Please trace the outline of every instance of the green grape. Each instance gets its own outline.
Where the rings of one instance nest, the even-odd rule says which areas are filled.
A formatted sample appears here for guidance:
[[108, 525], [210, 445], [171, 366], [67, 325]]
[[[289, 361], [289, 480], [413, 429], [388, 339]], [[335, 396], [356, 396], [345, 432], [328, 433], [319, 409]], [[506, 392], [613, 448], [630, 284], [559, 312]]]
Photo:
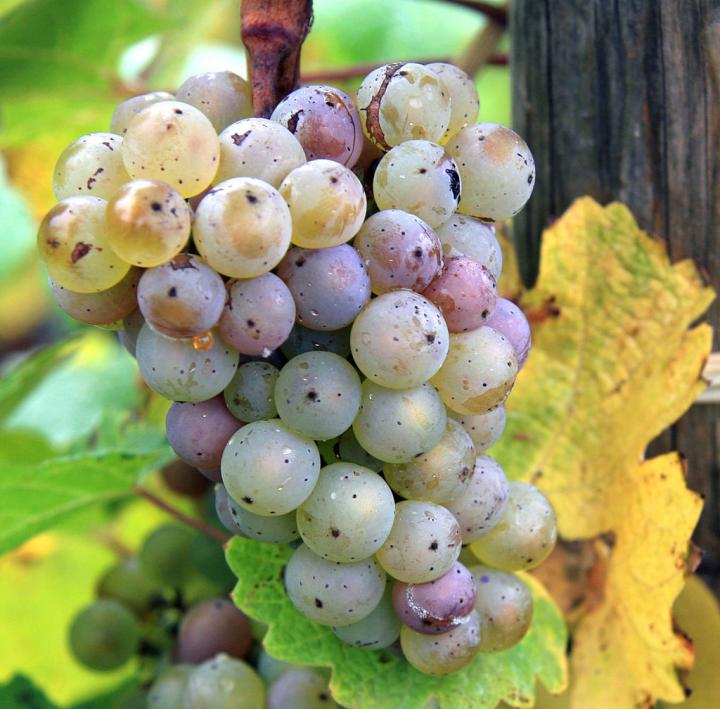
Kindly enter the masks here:
[[241, 660], [230, 657], [224, 654], [219, 655], [195, 667], [189, 675], [182, 705], [176, 709], [265, 709], [265, 688], [260, 678], [250, 666]]
[[207, 350], [196, 350], [191, 340], [174, 340], [154, 331], [149, 325], [145, 324], [138, 335], [136, 346], [136, 355], [141, 375], [149, 387], [166, 398], [178, 401], [195, 403], [205, 401], [222, 392], [230, 382], [237, 369], [239, 357], [238, 353], [227, 347], [218, 337], [214, 336], [211, 348]]
[[450, 340], [447, 325], [439, 309], [423, 296], [412, 291], [403, 289], [382, 294], [368, 303], [356, 318], [351, 331], [351, 346], [353, 358], [357, 366], [368, 378], [385, 387], [396, 389], [407, 389], [421, 385], [433, 376], [441, 367], [447, 354]]
[[79, 612], [75, 617], [70, 627], [69, 638], [70, 649], [77, 660], [90, 669], [102, 671], [115, 669], [126, 663], [137, 649], [139, 640], [139, 631], [136, 619], [126, 607], [116, 601], [104, 599], [96, 601]]
[[199, 194], [211, 184], [218, 167], [219, 147], [217, 134], [208, 118], [195, 107], [181, 101], [163, 101], [147, 106], [133, 117], [127, 128], [122, 147], [122, 156], [126, 170], [133, 179], [142, 178], [165, 181], [185, 198]]
[[332, 331], [318, 330], [312, 330], [296, 323], [288, 338], [280, 347], [283, 354], [289, 359], [306, 352], [317, 351], [324, 351], [331, 352], [345, 358], [350, 354], [350, 327]]
[[379, 603], [385, 590], [386, 576], [377, 562], [371, 558], [357, 562], [344, 564], [323, 559], [315, 554], [304, 544], [296, 548], [285, 569], [285, 586], [291, 602], [303, 615], [320, 624], [341, 627], [357, 622], [368, 616]]
[[77, 139], [65, 149], [56, 163], [53, 175], [53, 192], [58, 201], [66, 198], [83, 194], [90, 194], [107, 200], [121, 185], [130, 179], [123, 164], [121, 153], [122, 138], [112, 133], [92, 133]]
[[285, 515], [295, 509], [309, 496], [317, 481], [320, 468], [320, 455], [314, 442], [291, 431], [278, 419], [249, 423], [234, 434], [225, 448], [221, 461], [222, 478], [228, 493], [239, 505], [255, 514], [263, 516]]
[[369, 453], [359, 444], [352, 428], [350, 428], [341, 436], [337, 445], [338, 454], [341, 461], [349, 463], [353, 463], [364, 467], [376, 472], [381, 472], [383, 468], [383, 462], [373, 456]]
[[481, 632], [479, 617], [476, 611], [473, 612], [461, 619], [458, 625], [448, 632], [437, 635], [419, 633], [406, 626], [402, 627], [400, 637], [402, 650], [408, 662], [421, 672], [431, 675], [445, 675], [459, 671], [471, 663], [480, 650]]
[[121, 603], [134, 613], [139, 614], [145, 613], [152, 608], [154, 600], [161, 597], [161, 589], [143, 571], [137, 558], [129, 558], [117, 563], [102, 575], [97, 586], [97, 595], [101, 598], [107, 598]]
[[245, 537], [269, 543], [287, 544], [300, 538], [296, 518], [296, 514], [294, 510], [286, 514], [275, 516], [262, 516], [253, 513], [231, 501], [230, 506], [230, 512], [235, 523]]
[[375, 458], [390, 463], [405, 463], [435, 446], [443, 436], [447, 419], [445, 409], [436, 390], [428, 383], [414, 388], [401, 390], [384, 388], [366, 379], [362, 385], [362, 400], [360, 410], [353, 424], [353, 431], [359, 444]]
[[476, 122], [478, 116], [480, 105], [477, 88], [472, 77], [460, 68], [452, 64], [441, 62], [426, 64], [426, 69], [430, 70], [440, 78], [450, 99], [450, 117], [448, 127], [440, 142], [444, 143], [461, 129]]
[[253, 115], [252, 94], [250, 85], [241, 77], [230, 71], [210, 72], [192, 76], [185, 80], [177, 90], [176, 95], [177, 99], [193, 106], [201, 111], [211, 122], [217, 133], [235, 121]]
[[256, 664], [258, 674], [268, 685], [273, 683], [277, 679], [284, 673], [290, 670], [299, 669], [305, 669], [302, 665], [285, 662], [277, 659], [268, 653], [265, 649], [261, 647], [258, 656]]
[[275, 386], [275, 403], [280, 417], [288, 428], [302, 435], [317, 440], [327, 440], [338, 436], [350, 427], [360, 408], [361, 388], [359, 376], [351, 364], [336, 354], [321, 351], [301, 354], [290, 360], [281, 370]]
[[203, 198], [197, 208], [193, 230], [195, 245], [206, 262], [221, 274], [235, 278], [245, 279], [257, 277], [273, 269], [280, 261], [289, 247], [292, 227], [290, 212], [281, 195], [274, 187], [257, 179], [246, 177], [237, 177], [222, 182]]
[[126, 133], [128, 125], [134, 116], [148, 106], [161, 101], [173, 100], [174, 96], [168, 92], [160, 91], [156, 91], [135, 96], [123, 101], [116, 106], [111, 117], [110, 128], [111, 132], [122, 136]]
[[362, 620], [353, 624], [333, 629], [333, 633], [346, 644], [360, 649], [373, 650], [389, 647], [398, 640], [400, 634], [401, 622], [394, 610], [392, 599], [392, 585], [388, 584], [380, 602], [374, 610]]
[[320, 673], [310, 669], [305, 668], [289, 670], [276, 679], [268, 689], [267, 704], [267, 709], [325, 709], [339, 706], [331, 697], [327, 679]]
[[438, 140], [446, 134], [451, 117], [450, 96], [441, 78], [427, 67], [414, 63], [382, 65], [364, 78], [358, 90], [357, 99], [362, 126], [366, 136], [379, 147], [384, 150], [408, 140], [417, 139]]
[[511, 343], [502, 335], [490, 327], [484, 326], [473, 331], [450, 335], [450, 347], [446, 358], [441, 368], [431, 379], [432, 383], [438, 390], [446, 406], [453, 411], [462, 414], [482, 414], [505, 401], [514, 383], [518, 367], [515, 351]]
[[475, 447], [470, 437], [460, 424], [448, 418], [445, 433], [436, 446], [407, 463], [401, 464], [384, 464], [384, 476], [388, 483], [397, 494], [408, 499], [425, 500], [437, 503], [445, 503], [464, 494], [472, 477], [475, 458]]
[[274, 394], [275, 384], [279, 375], [279, 369], [267, 362], [252, 361], [241, 365], [233, 378], [225, 389], [224, 396], [227, 407], [236, 418], [247, 423], [260, 420], [274, 418], [278, 415], [274, 400]]
[[375, 171], [373, 179], [373, 192], [377, 206], [382, 210], [397, 209], [414, 214], [434, 229], [450, 218], [457, 207], [461, 192], [461, 180], [457, 165], [441, 145], [423, 140], [410, 140], [395, 147], [382, 158]]
[[207, 579], [213, 586], [218, 594], [228, 593], [236, 583], [236, 578], [227, 563], [223, 547], [214, 539], [204, 534], [197, 534], [192, 541], [189, 550], [190, 563], [193, 571]]
[[157, 528], [145, 539], [139, 553], [139, 561], [142, 572], [150, 579], [159, 584], [176, 587], [180, 587], [192, 574], [192, 563], [190, 555], [190, 550], [195, 534], [185, 527], [174, 524], [168, 524]]
[[382, 545], [389, 534], [393, 524], [395, 508], [392, 492], [380, 475], [366, 468], [350, 463], [339, 462], [326, 466], [320, 472], [318, 481], [311, 494], [297, 510], [297, 524], [304, 542], [314, 552], [323, 558], [346, 563], [364, 559], [373, 555]]
[[482, 414], [474, 415], [466, 415], [448, 411], [448, 415], [459, 422], [471, 437], [475, 446], [477, 454], [481, 454], [496, 443], [503, 434], [506, 423], [506, 414], [504, 405], [500, 405]]
[[480, 652], [497, 652], [513, 646], [523, 638], [531, 625], [533, 614], [533, 600], [531, 592], [524, 582], [513, 574], [478, 565], [469, 567], [475, 581], [477, 592], [475, 609], [480, 619]]
[[138, 179], [124, 184], [110, 197], [107, 207], [104, 227], [111, 247], [118, 256], [128, 263], [146, 268], [159, 266], [180, 253], [188, 241], [191, 225], [190, 209], [178, 192], [168, 185], [158, 180]]
[[494, 226], [469, 216], [455, 213], [435, 230], [440, 239], [445, 259], [464, 256], [472, 259], [487, 268], [497, 282], [500, 277], [503, 265], [503, 258], [502, 249], [497, 239]]
[[279, 123], [263, 118], [254, 117], [241, 120], [226, 127], [219, 136], [220, 148], [220, 165], [215, 180], [219, 182], [235, 177], [251, 177], [260, 179], [278, 188], [285, 177], [293, 170], [306, 162], [305, 154], [302, 146], [293, 134]]
[[358, 233], [365, 217], [367, 202], [363, 186], [351, 170], [332, 160], [318, 159], [300, 166], [288, 174], [281, 184], [279, 190], [289, 207], [292, 218], [292, 243], [301, 247], [316, 249], [337, 246], [348, 241]]
[[435, 580], [446, 573], [457, 559], [461, 549], [461, 537], [459, 525], [447, 508], [429, 502], [411, 501], [404, 501], [397, 504], [394, 523], [391, 531], [384, 544], [377, 553], [376, 558], [387, 573], [397, 580], [407, 583], [422, 583]]
[[128, 273], [130, 265], [122, 260], [113, 252], [107, 239], [104, 224], [106, 201], [95, 196], [76, 196], [61, 201], [48, 212], [40, 225], [37, 238], [38, 249], [52, 280], [60, 286], [76, 293], [96, 293], [110, 288], [120, 282]]
[[557, 536], [557, 526], [555, 512], [545, 495], [532, 485], [521, 482], [510, 482], [509, 498], [503, 512], [494, 528], [471, 546], [473, 553], [484, 563], [505, 571], [515, 571], [534, 568], [544, 561], [553, 549]]
[[176, 664], [163, 671], [151, 685], [147, 698], [147, 709], [179, 709], [182, 705], [182, 699], [187, 687], [189, 676], [193, 669], [192, 665], [184, 664]]

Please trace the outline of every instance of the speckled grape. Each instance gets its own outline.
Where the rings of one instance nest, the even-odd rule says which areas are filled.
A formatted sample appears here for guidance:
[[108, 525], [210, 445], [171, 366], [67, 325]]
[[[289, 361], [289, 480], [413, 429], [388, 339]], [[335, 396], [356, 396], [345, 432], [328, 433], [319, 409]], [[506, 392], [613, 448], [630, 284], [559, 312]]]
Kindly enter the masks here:
[[277, 417], [277, 411], [274, 401], [274, 392], [275, 384], [279, 375], [279, 370], [273, 365], [267, 362], [252, 361], [240, 365], [235, 375], [224, 391], [226, 405], [233, 415], [242, 421], [249, 422]]
[[202, 112], [211, 122], [216, 132], [220, 133], [225, 128], [232, 123], [246, 117], [253, 115], [252, 92], [250, 85], [241, 77], [230, 71], [220, 71], [203, 73], [190, 77], [183, 82], [177, 90], [176, 95], [177, 99], [193, 106]]
[[150, 687], [147, 697], [147, 709], [177, 709], [182, 706], [182, 698], [187, 686], [187, 681], [193, 666], [185, 664], [175, 664], [161, 672]]
[[531, 331], [529, 323], [521, 308], [510, 300], [498, 297], [496, 307], [488, 319], [486, 324], [502, 334], [510, 341], [517, 355], [519, 370], [523, 366], [529, 354], [531, 347]]
[[237, 507], [233, 500], [229, 496], [225, 487], [221, 483], [217, 483], [214, 489], [215, 507], [216, 515], [223, 526], [229, 532], [234, 535], [245, 536], [237, 524], [229, 507], [232, 505]]
[[268, 543], [287, 544], [300, 538], [295, 510], [286, 514], [274, 516], [261, 516], [251, 512], [231, 500], [229, 507], [233, 520], [245, 537]]
[[452, 64], [441, 62], [434, 62], [424, 66], [440, 77], [449, 96], [451, 109], [448, 128], [440, 142], [445, 142], [462, 128], [476, 123], [480, 106], [477, 88], [473, 79], [459, 67]]
[[163, 91], [155, 91], [131, 97], [119, 103], [115, 108], [111, 117], [110, 128], [111, 132], [122, 136], [126, 133], [128, 125], [134, 116], [148, 106], [163, 101], [174, 100], [174, 96], [170, 93]]
[[328, 680], [318, 671], [307, 668], [292, 669], [284, 673], [272, 683], [268, 690], [266, 709], [328, 709], [332, 709], [338, 706], [332, 698], [328, 685]]
[[441, 241], [444, 257], [449, 258], [463, 256], [471, 258], [487, 268], [493, 276], [497, 282], [501, 275], [503, 264], [503, 257], [502, 250], [495, 233], [495, 229], [493, 225], [472, 217], [455, 213], [452, 217], [435, 229]]
[[505, 430], [506, 420], [505, 406], [500, 405], [483, 414], [473, 415], [458, 414], [452, 411], [448, 411], [449, 416], [461, 423], [472, 439], [475, 445], [476, 453], [479, 455], [492, 446], [499, 440]]
[[392, 600], [392, 584], [387, 583], [382, 599], [373, 611], [361, 621], [341, 627], [333, 628], [333, 633], [345, 643], [353, 647], [368, 650], [375, 650], [391, 646], [399, 639], [401, 623], [394, 610]]
[[250, 666], [241, 660], [221, 654], [197, 666], [190, 673], [180, 709], [265, 709], [265, 688], [260, 678]]

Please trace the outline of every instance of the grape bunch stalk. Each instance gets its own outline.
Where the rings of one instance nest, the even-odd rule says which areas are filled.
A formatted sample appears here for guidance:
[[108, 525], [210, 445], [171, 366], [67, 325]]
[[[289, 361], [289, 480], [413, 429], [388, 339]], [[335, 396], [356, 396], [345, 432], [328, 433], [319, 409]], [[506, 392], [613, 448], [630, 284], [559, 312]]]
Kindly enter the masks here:
[[[512, 572], [535, 567], [550, 554], [556, 539], [555, 513], [545, 496], [531, 484], [508, 481], [500, 465], [485, 453], [504, 431], [506, 400], [530, 349], [530, 328], [520, 308], [496, 294], [503, 260], [493, 225], [518, 213], [533, 191], [534, 162], [527, 144], [508, 127], [478, 122], [479, 98], [471, 78], [452, 64], [395, 63], [371, 71], [353, 97], [332, 86], [303, 86], [279, 102], [268, 119], [253, 117], [249, 85], [230, 71], [190, 77], [175, 94], [147, 93], [118, 104], [108, 132], [82, 136], [65, 150], [54, 169], [57, 203], [42, 222], [37, 239], [59, 307], [82, 322], [116, 329], [149, 388], [173, 402], [167, 416], [167, 437], [178, 458], [216, 483], [218, 515], [233, 534], [295, 548], [283, 577], [288, 598], [300, 612], [352, 646], [372, 651], [397, 645], [409, 664], [428, 675], [462, 670], [479, 652], [496, 652], [519, 642], [531, 624], [532, 602], [528, 587]], [[224, 665], [206, 670], [203, 687], [223, 682]]]

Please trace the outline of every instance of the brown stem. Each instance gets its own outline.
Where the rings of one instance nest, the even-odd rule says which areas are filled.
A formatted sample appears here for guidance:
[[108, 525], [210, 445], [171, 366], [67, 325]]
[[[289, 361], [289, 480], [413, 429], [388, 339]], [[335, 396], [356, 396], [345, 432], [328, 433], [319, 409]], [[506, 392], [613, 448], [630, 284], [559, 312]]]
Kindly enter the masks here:
[[497, 24], [506, 27], [508, 23], [508, 14], [506, 8], [497, 6], [478, 0], [443, 0], [444, 2], [461, 6], [473, 10], [477, 11], [485, 15], [488, 19]]
[[484, 65], [488, 64], [491, 57], [495, 56], [500, 42], [505, 32], [505, 27], [493, 21], [489, 21], [475, 36], [454, 62], [468, 74], [473, 77]]
[[189, 516], [179, 510], [146, 489], [139, 486], [134, 486], [133, 491], [155, 506], [172, 516], [183, 523], [216, 540], [221, 544], [225, 544], [231, 536], [213, 528], [200, 519]]
[[299, 82], [299, 66], [301, 46], [310, 28], [312, 21], [312, 0], [243, 0], [241, 7], [241, 35], [248, 54], [248, 70], [252, 86], [254, 110], [257, 116], [268, 117], [279, 101], [296, 88]]

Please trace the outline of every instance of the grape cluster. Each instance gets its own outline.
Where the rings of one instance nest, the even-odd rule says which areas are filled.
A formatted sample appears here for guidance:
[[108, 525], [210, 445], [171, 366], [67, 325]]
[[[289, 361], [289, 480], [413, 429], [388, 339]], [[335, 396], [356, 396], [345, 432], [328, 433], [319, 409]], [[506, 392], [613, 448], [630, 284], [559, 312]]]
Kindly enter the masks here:
[[[287, 595], [298, 610], [353, 646], [377, 650], [399, 641], [407, 661], [424, 673], [443, 674], [460, 670], [479, 652], [501, 650], [520, 640], [529, 626], [532, 610], [528, 588], [510, 572], [536, 567], [550, 553], [556, 538], [555, 514], [546, 497], [530, 484], [508, 481], [501, 467], [484, 452], [503, 434], [504, 404], [530, 348], [530, 329], [521, 309], [496, 294], [503, 261], [493, 223], [514, 216], [531, 196], [534, 162], [526, 143], [508, 127], [476, 121], [480, 105], [473, 81], [449, 64], [398, 63], [380, 67], [363, 79], [355, 99], [330, 86], [306, 86], [281, 101], [269, 120], [252, 117], [247, 84], [229, 73], [191, 77], [174, 96], [158, 93], [133, 98], [118, 105], [109, 132], [83, 136], [62, 154], [55, 171], [56, 205], [41, 224], [38, 241], [60, 307], [83, 322], [118, 328], [148, 387], [174, 402], [167, 416], [167, 438], [180, 459], [219, 484], [218, 513], [233, 534], [296, 547], [284, 573]], [[464, 544], [485, 566], [457, 562]]]

